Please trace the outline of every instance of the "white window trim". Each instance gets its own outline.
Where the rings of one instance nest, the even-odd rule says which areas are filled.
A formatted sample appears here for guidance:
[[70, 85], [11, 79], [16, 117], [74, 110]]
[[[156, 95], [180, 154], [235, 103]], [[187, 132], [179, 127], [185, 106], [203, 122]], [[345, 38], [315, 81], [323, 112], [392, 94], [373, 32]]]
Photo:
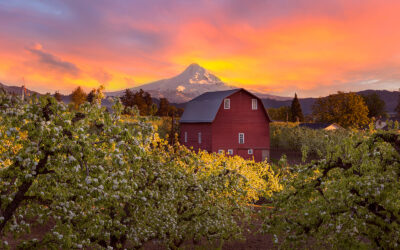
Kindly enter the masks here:
[[[245, 137], [244, 133], [239, 133], [238, 136], [238, 140], [239, 144], [244, 144], [245, 142]], [[242, 135], [243, 142], [241, 142], [241, 137]]]
[[253, 149], [248, 149], [248, 153], [249, 155], [253, 155]]
[[252, 110], [257, 110], [258, 108], [258, 104], [257, 106], [258, 102], [257, 99], [252, 99]]
[[224, 152], [224, 150], [220, 149], [218, 150], [218, 154], [223, 154]]
[[187, 143], [187, 132], [185, 130], [184, 135], [184, 142]]
[[202, 142], [202, 135], [200, 131], [198, 134], [198, 143], [201, 144]]
[[231, 99], [228, 98], [224, 99], [224, 109], [230, 109], [230, 100]]
[[229, 149], [227, 150], [228, 154], [229, 155], [233, 155], [233, 149]]

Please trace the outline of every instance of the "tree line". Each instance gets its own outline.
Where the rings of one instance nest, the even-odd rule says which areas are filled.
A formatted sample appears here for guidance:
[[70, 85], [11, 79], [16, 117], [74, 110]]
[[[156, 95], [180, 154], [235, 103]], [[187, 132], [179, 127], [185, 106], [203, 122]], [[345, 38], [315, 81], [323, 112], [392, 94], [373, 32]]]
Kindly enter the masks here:
[[[385, 102], [381, 99], [377, 93], [373, 93], [364, 95], [359, 95], [352, 92], [347, 93], [343, 92], [339, 92], [325, 97], [321, 97], [317, 99], [312, 108], [312, 114], [304, 117], [300, 103], [296, 94], [292, 101], [291, 106], [284, 106], [277, 108], [271, 108], [267, 109], [271, 119], [278, 121], [302, 122], [306, 121], [311, 122], [336, 123], [346, 128], [361, 128], [367, 126], [371, 121], [382, 118], [388, 118]], [[400, 118], [400, 93], [397, 106], [395, 110]]]
[[[133, 109], [136, 107], [138, 111], [141, 116], [171, 116], [180, 117], [183, 113], [184, 109], [175, 107], [175, 106], [170, 104], [167, 98], [160, 98], [158, 106], [154, 101], [154, 100], [149, 93], [140, 89], [139, 91], [135, 92], [129, 89], [126, 89], [123, 96], [119, 98], [124, 106], [123, 114], [131, 114]], [[71, 99], [72, 105], [76, 110], [82, 103], [87, 102], [92, 103], [96, 101], [95, 97], [101, 94], [104, 99], [104, 94], [102, 94], [104, 87], [102, 86], [98, 89], [93, 89], [87, 94], [79, 85], [71, 94]], [[54, 95], [56, 100], [61, 101], [63, 96], [57, 91]]]

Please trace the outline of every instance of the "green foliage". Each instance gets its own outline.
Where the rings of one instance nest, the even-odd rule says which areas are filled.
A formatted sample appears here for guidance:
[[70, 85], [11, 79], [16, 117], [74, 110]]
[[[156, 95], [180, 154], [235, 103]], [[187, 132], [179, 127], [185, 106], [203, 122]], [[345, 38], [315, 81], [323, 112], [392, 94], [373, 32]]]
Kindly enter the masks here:
[[291, 112], [291, 108], [288, 106], [281, 106], [283, 107], [275, 108], [271, 108], [267, 109], [267, 111], [270, 117], [273, 121], [289, 121], [289, 120], [292, 116]]
[[272, 148], [276, 148], [295, 151], [302, 152], [304, 159], [309, 155], [318, 156], [320, 157], [326, 155], [329, 145], [333, 145], [348, 137], [353, 133], [358, 133], [356, 132], [351, 132], [343, 129], [335, 130], [318, 130], [300, 127], [299, 128], [298, 123], [286, 123], [274, 122], [270, 124], [270, 142]]
[[364, 101], [368, 108], [368, 117], [371, 118], [376, 118], [385, 117], [387, 116], [385, 108], [386, 104], [385, 103], [379, 96], [377, 93], [373, 93], [366, 95], [362, 95], [362, 97], [364, 100]]
[[369, 124], [368, 112], [368, 108], [365, 103], [362, 97], [354, 93], [350, 92], [351, 93], [338, 92], [337, 94], [333, 94], [322, 98], [318, 98], [313, 107], [313, 114], [318, 122], [337, 123], [341, 126], [345, 128], [361, 128]]
[[291, 109], [291, 118], [290, 118], [292, 122], [303, 122], [304, 120], [304, 116], [302, 112], [301, 106], [297, 96], [297, 94], [295, 94], [295, 96], [291, 104], [290, 111]]
[[80, 86], [73, 91], [71, 95], [71, 99], [75, 109], [78, 109], [80, 105], [84, 103], [86, 100], [86, 94]]
[[310, 242], [315, 248], [328, 246], [337, 249], [372, 249], [376, 248], [389, 249], [398, 249], [400, 242], [400, 215], [399, 208], [400, 182], [400, 135], [393, 133], [378, 133], [368, 137], [357, 135], [344, 139], [336, 145], [330, 145], [324, 159], [293, 168], [291, 174], [282, 179], [283, 190], [273, 197], [273, 209], [265, 210], [263, 231], [275, 235], [275, 241], [280, 243], [282, 248], [309, 247]]
[[[197, 239], [227, 239], [240, 236], [241, 228], [237, 218], [247, 218], [249, 210], [247, 203], [256, 200], [260, 196], [269, 195], [280, 188], [277, 178], [267, 164], [203, 152], [195, 153], [179, 145], [171, 146], [159, 138], [152, 125], [138, 115], [129, 123], [120, 118], [124, 106], [116, 99], [111, 114], [99, 105], [82, 104], [77, 111], [71, 110], [51, 97], [31, 98], [29, 104], [11, 96], [0, 95], [0, 238], [12, 233], [17, 239], [37, 224], [54, 224], [46, 234], [39, 239], [21, 242], [20, 247], [28, 249], [63, 249], [84, 248], [97, 249], [102, 247], [123, 248], [136, 248], [151, 240], [157, 240], [171, 247], [176, 247], [186, 240]], [[2, 242], [0, 248], [8, 247]]]

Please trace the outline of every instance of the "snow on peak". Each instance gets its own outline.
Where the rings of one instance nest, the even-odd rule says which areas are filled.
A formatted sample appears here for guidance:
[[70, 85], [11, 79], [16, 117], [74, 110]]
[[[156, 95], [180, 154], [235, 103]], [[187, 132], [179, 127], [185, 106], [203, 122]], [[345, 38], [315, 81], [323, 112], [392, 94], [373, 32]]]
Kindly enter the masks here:
[[176, 89], [177, 91], [182, 92], [185, 90], [185, 87], [181, 85], [179, 85]]
[[209, 72], [205, 69], [199, 65], [195, 63], [194, 63], [190, 65], [179, 75], [175, 78], [179, 78], [182, 82], [185, 82], [191, 84], [209, 84], [222, 83], [222, 81], [217, 77]]

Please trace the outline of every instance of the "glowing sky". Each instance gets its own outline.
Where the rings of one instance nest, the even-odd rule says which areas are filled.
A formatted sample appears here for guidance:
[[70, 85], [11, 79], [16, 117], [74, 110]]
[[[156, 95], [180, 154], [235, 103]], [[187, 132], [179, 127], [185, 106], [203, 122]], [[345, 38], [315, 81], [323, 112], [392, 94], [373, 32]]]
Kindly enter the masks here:
[[0, 0], [0, 82], [9, 85], [21, 85], [23, 79], [29, 89], [41, 92], [55, 92], [70, 93], [76, 86], [81, 85], [88, 89], [104, 84], [108, 91], [118, 90], [173, 76], [181, 72], [190, 64], [195, 62], [206, 68], [229, 84], [279, 95], [290, 96], [296, 91], [301, 97], [326, 95], [340, 90], [382, 89], [397, 90], [400, 86], [400, 0], [340, 0], [336, 1], [292, 0], [185, 0], [178, 1], [166, 0], [68, 0], [37, 1], [33, 0]]

